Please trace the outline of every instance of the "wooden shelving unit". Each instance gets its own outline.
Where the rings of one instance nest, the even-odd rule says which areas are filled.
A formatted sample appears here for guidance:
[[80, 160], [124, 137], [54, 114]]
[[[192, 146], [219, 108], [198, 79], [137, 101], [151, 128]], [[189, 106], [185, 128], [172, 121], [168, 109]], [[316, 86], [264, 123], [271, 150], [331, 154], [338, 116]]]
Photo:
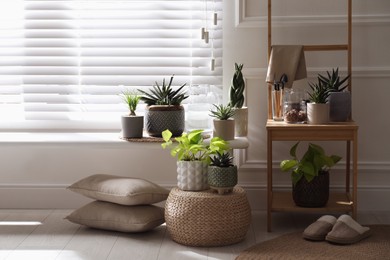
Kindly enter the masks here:
[[[357, 178], [358, 126], [354, 121], [335, 123], [331, 123], [324, 125], [292, 124], [288, 124], [283, 122], [276, 122], [272, 120], [272, 104], [271, 95], [272, 85], [268, 83], [268, 119], [266, 124], [267, 134], [267, 229], [270, 233], [272, 229], [272, 212], [295, 212], [340, 213], [351, 213], [353, 218], [356, 218], [357, 210]], [[292, 198], [291, 192], [282, 192], [273, 190], [272, 156], [273, 150], [273, 141], [342, 141], [346, 143], [346, 165], [345, 192], [331, 193], [328, 203], [325, 207], [319, 208], [305, 208], [296, 206]], [[348, 73], [351, 76], [352, 67], [351, 57], [352, 43], [352, 0], [348, 0], [348, 40], [347, 44], [333, 45], [308, 45], [304, 46], [304, 51], [347, 51]], [[271, 4], [272, 0], [268, 0], [268, 57], [270, 57], [272, 41], [272, 33]], [[349, 91], [352, 91], [351, 86], [351, 77], [349, 79]], [[352, 183], [351, 180], [351, 171], [352, 173]]]

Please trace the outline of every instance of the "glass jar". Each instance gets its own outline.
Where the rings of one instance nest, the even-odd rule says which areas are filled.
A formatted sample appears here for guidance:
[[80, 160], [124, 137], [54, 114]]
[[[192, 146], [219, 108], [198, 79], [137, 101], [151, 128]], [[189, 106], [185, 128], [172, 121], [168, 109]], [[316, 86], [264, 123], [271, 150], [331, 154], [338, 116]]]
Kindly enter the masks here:
[[304, 123], [307, 121], [306, 104], [305, 95], [303, 91], [295, 90], [291, 89], [289, 90], [285, 90], [284, 100], [283, 111], [283, 118], [286, 123]]

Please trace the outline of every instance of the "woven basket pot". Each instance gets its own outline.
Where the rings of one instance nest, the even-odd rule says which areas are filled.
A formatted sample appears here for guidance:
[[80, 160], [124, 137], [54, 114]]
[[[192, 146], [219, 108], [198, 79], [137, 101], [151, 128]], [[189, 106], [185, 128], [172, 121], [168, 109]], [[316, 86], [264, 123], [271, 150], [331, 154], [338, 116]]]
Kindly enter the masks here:
[[207, 178], [207, 171], [208, 163], [201, 161], [177, 161], [177, 184], [179, 189], [187, 191], [198, 191], [205, 190], [209, 188]]
[[321, 207], [325, 206], [329, 198], [329, 171], [321, 171], [318, 176], [314, 178], [311, 182], [307, 182], [307, 181], [304, 177], [299, 180], [293, 188], [293, 199], [296, 205], [302, 207]]
[[209, 186], [213, 189], [224, 188], [228, 188], [232, 190], [233, 188], [237, 183], [237, 166], [224, 167], [210, 166], [208, 168], [208, 182]]
[[169, 129], [174, 137], [179, 136], [183, 133], [185, 126], [185, 111], [183, 106], [176, 106], [155, 105], [151, 106], [147, 106], [145, 113], [145, 127], [147, 132], [150, 136], [157, 137], [162, 137], [161, 133], [166, 130]]
[[222, 246], [237, 243], [245, 239], [251, 220], [251, 209], [245, 191], [240, 187], [236, 186], [233, 190], [233, 192], [223, 196], [215, 194], [213, 191], [209, 190], [198, 192], [188, 192], [173, 188], [168, 197], [165, 206], [165, 217], [167, 229], [172, 239], [176, 242], [184, 245], [193, 246]]

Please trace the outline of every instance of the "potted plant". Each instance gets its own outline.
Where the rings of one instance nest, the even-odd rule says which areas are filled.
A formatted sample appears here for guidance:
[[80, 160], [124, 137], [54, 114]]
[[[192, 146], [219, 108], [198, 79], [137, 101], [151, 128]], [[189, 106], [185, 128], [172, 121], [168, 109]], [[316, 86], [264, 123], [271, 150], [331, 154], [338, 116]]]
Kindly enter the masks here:
[[247, 136], [248, 128], [248, 108], [243, 106], [244, 104], [245, 96], [244, 98], [245, 83], [242, 72], [243, 64], [239, 64], [235, 63], [235, 72], [232, 79], [230, 90], [230, 100], [229, 105], [235, 109], [235, 113], [233, 117], [235, 121], [235, 136]]
[[123, 100], [127, 105], [130, 112], [128, 115], [122, 115], [121, 121], [122, 129], [122, 136], [125, 138], [142, 138], [143, 133], [144, 117], [142, 116], [137, 116], [135, 111], [140, 100], [141, 96], [136, 93], [128, 91], [123, 91], [125, 92], [122, 92], [121, 96]]
[[309, 98], [310, 103], [307, 103], [307, 116], [309, 124], [325, 124], [329, 122], [329, 105], [327, 102], [329, 94], [329, 91], [326, 84], [322, 81], [318, 79], [318, 83], [309, 83], [310, 89], [311, 87], [311, 92], [308, 92]]
[[167, 85], [164, 78], [161, 85], [156, 82], [152, 89], [151, 88], [150, 93], [143, 90], [139, 90], [143, 95], [140, 99], [147, 104], [145, 112], [145, 123], [146, 130], [150, 136], [161, 137], [162, 131], [168, 129], [172, 132], [173, 136], [180, 136], [184, 130], [185, 124], [185, 114], [184, 107], [180, 104], [188, 97], [182, 90], [186, 84], [184, 84], [176, 90], [173, 90], [172, 83], [174, 76], [171, 76], [169, 83]]
[[225, 140], [233, 140], [235, 136], [235, 120], [232, 118], [235, 113], [235, 111], [230, 105], [226, 105], [226, 106], [222, 104], [218, 105], [212, 104], [215, 108], [215, 110], [210, 110], [210, 116], [214, 118], [213, 122], [214, 128], [214, 136], [217, 136]]
[[237, 166], [233, 165], [233, 158], [229, 152], [224, 152], [222, 153], [218, 152], [215, 156], [211, 157], [211, 162], [208, 168], [208, 183], [211, 189], [217, 190], [220, 195], [231, 192], [237, 183]]
[[350, 75], [346, 76], [345, 78], [341, 79], [339, 75], [339, 70], [337, 67], [336, 70], [332, 68], [332, 72], [327, 71], [326, 77], [320, 74], [318, 76], [319, 81], [320, 81], [327, 86], [329, 93], [328, 101], [330, 108], [330, 121], [341, 122], [345, 122], [350, 118], [351, 112], [351, 93], [347, 90], [348, 84], [347, 80], [349, 79]]
[[172, 140], [172, 133], [168, 130], [162, 131], [162, 136], [165, 142], [161, 145], [164, 149], [170, 147], [172, 156], [177, 158], [177, 179], [178, 187], [183, 190], [196, 191], [208, 189], [207, 170], [209, 164], [211, 160], [209, 156], [218, 152], [223, 152], [228, 150], [229, 146], [227, 142], [219, 137], [215, 137], [211, 139], [209, 144], [205, 143], [202, 134], [204, 130], [194, 130], [188, 133], [184, 132], [181, 136], [175, 138], [175, 145]]
[[325, 155], [324, 149], [320, 146], [312, 143], [310, 143], [307, 150], [300, 160], [297, 157], [296, 152], [299, 142], [297, 142], [290, 150], [291, 159], [282, 161], [280, 165], [282, 171], [291, 171], [291, 177], [293, 185], [293, 199], [296, 205], [304, 207], [322, 207], [327, 203], [329, 196], [329, 169], [342, 159], [340, 156], [334, 155], [329, 156]]

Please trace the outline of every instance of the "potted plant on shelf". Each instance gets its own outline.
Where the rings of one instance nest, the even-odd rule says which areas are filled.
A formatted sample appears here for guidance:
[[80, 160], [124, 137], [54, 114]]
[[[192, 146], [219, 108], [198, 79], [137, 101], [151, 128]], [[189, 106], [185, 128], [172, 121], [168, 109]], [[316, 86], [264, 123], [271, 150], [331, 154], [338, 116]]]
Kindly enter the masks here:
[[329, 169], [342, 159], [340, 156], [334, 155], [329, 156], [325, 155], [324, 149], [318, 145], [310, 143], [307, 150], [300, 160], [297, 157], [296, 152], [299, 142], [297, 142], [290, 150], [290, 154], [293, 158], [289, 160], [283, 160], [280, 165], [282, 171], [291, 171], [291, 177], [293, 185], [293, 200], [297, 206], [308, 207], [321, 207], [327, 204], [329, 196]]
[[123, 100], [127, 105], [130, 112], [129, 115], [123, 115], [121, 119], [122, 131], [122, 136], [125, 138], [142, 138], [143, 133], [144, 117], [142, 116], [137, 116], [135, 111], [140, 100], [141, 96], [134, 92], [127, 91], [123, 91], [125, 92], [122, 92], [121, 96]]
[[327, 86], [329, 93], [328, 101], [330, 108], [330, 121], [341, 122], [345, 122], [350, 118], [351, 112], [351, 93], [347, 90], [348, 84], [347, 80], [349, 79], [350, 75], [346, 76], [345, 78], [341, 79], [339, 75], [339, 70], [337, 67], [336, 70], [332, 68], [332, 72], [326, 71], [327, 75], [326, 76], [319, 74], [318, 77], [319, 81], [320, 81]]
[[179, 188], [183, 190], [196, 191], [208, 189], [207, 170], [210, 160], [210, 155], [227, 151], [229, 148], [228, 142], [218, 137], [214, 137], [211, 139], [209, 144], [206, 144], [202, 135], [203, 130], [194, 130], [188, 133], [183, 132], [181, 136], [174, 139], [176, 141], [174, 146], [172, 139], [172, 133], [168, 130], [162, 131], [162, 136], [165, 142], [162, 145], [163, 148], [171, 148], [171, 154], [173, 157], [177, 157], [177, 183]]
[[218, 152], [215, 156], [211, 157], [211, 162], [208, 168], [208, 183], [211, 189], [217, 190], [220, 195], [231, 192], [237, 183], [237, 166], [233, 164], [233, 158], [229, 152], [224, 152], [222, 153]]
[[329, 122], [329, 105], [327, 102], [329, 94], [329, 91], [326, 84], [322, 81], [318, 79], [318, 83], [309, 83], [310, 89], [311, 87], [311, 92], [308, 92], [309, 98], [310, 103], [307, 103], [307, 116], [309, 124], [325, 124]]
[[230, 105], [226, 105], [226, 106], [222, 104], [218, 105], [212, 104], [215, 108], [215, 110], [210, 110], [210, 116], [214, 118], [213, 122], [214, 128], [214, 136], [217, 136], [225, 140], [233, 140], [235, 136], [235, 120], [232, 118], [235, 113], [235, 111]]
[[235, 136], [247, 136], [248, 128], [248, 108], [243, 106], [244, 104], [245, 96], [244, 98], [245, 83], [242, 72], [243, 64], [239, 64], [235, 63], [235, 72], [232, 79], [230, 90], [230, 100], [229, 105], [235, 109], [235, 113], [233, 117], [235, 121]]
[[155, 85], [150, 91], [150, 93], [143, 90], [138, 89], [143, 95], [140, 99], [147, 104], [145, 112], [145, 123], [146, 130], [150, 136], [157, 137], [161, 137], [162, 131], [168, 129], [172, 132], [173, 136], [179, 136], [183, 133], [185, 125], [185, 114], [184, 107], [180, 104], [188, 97], [182, 90], [186, 84], [181, 85], [177, 90], [173, 90], [172, 83], [174, 76], [171, 76], [169, 83], [167, 85], [164, 78], [160, 86], [156, 81]]

